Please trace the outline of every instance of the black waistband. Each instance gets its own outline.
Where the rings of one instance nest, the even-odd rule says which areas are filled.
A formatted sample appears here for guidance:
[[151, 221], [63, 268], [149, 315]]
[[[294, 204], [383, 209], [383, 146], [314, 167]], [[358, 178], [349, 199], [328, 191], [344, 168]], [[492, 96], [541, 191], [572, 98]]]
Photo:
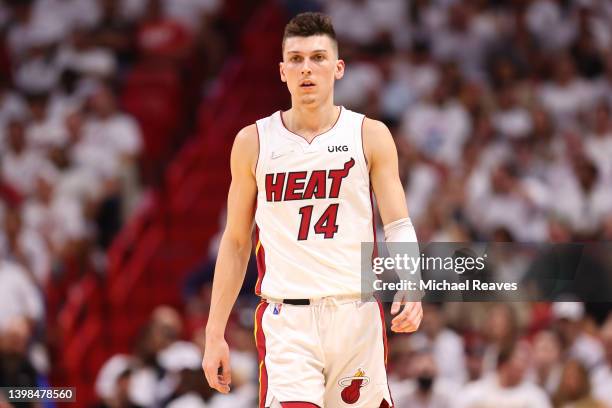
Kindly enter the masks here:
[[283, 302], [284, 304], [297, 305], [310, 305], [310, 300], [308, 299], [284, 299]]

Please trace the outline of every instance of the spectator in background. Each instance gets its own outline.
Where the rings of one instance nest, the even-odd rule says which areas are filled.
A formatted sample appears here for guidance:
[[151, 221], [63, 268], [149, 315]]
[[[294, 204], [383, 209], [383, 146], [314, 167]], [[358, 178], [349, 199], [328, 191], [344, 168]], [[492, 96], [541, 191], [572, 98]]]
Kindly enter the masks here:
[[130, 379], [134, 362], [132, 358], [126, 355], [115, 355], [106, 362], [100, 370], [96, 379], [95, 387], [96, 393], [102, 401], [96, 408], [139, 408], [130, 400]]
[[26, 108], [24, 101], [20, 94], [15, 92], [10, 89], [8, 80], [0, 73], [0, 152], [4, 152], [6, 150], [7, 126], [9, 122], [25, 116]]
[[27, 99], [29, 111], [26, 133], [27, 143], [28, 149], [31, 149], [45, 156], [51, 147], [65, 144], [67, 140], [67, 136], [62, 123], [63, 117], [61, 112], [55, 113], [52, 109], [49, 98], [48, 92], [39, 92], [30, 94]]
[[0, 309], [0, 332], [10, 325], [13, 320], [21, 318], [25, 319], [29, 325], [28, 329], [31, 330], [41, 321], [44, 315], [44, 305], [42, 296], [38, 289], [30, 278], [27, 271], [20, 265], [9, 261], [5, 259], [0, 259], [0, 299], [2, 299], [2, 306]]
[[419, 99], [431, 94], [439, 78], [439, 73], [431, 57], [429, 40], [422, 38], [415, 38], [412, 43], [412, 47], [407, 56], [402, 53], [395, 53], [387, 58], [385, 70], [386, 70], [385, 80], [380, 97], [380, 113], [383, 120], [388, 123], [398, 124], [403, 114], [407, 111], [412, 104], [416, 103]]
[[212, 396], [213, 391], [202, 379], [203, 374], [201, 366], [202, 355], [200, 350], [193, 343], [182, 341], [177, 341], [172, 344], [159, 353], [158, 358], [160, 366], [166, 370], [165, 377], [161, 380], [161, 384], [165, 383], [167, 389], [163, 391], [170, 395], [160, 395], [161, 399], [165, 401], [164, 406], [171, 408], [180, 408], [184, 407], [203, 408], [207, 407], [206, 401]]
[[591, 380], [593, 391], [593, 396], [603, 402], [612, 403], [612, 319], [612, 314], [611, 312], [601, 329], [600, 336], [605, 352], [605, 361], [594, 369]]
[[452, 86], [448, 79], [439, 81], [428, 100], [420, 102], [412, 106], [404, 115], [401, 126], [401, 133], [407, 142], [428, 159], [443, 166], [452, 167], [459, 165], [464, 144], [471, 130], [471, 123], [470, 118], [464, 106], [451, 97]]
[[518, 103], [517, 91], [513, 83], [500, 88], [497, 92], [497, 109], [492, 115], [492, 122], [495, 129], [500, 135], [509, 140], [524, 138], [530, 134], [532, 130], [532, 119], [530, 113], [527, 108]]
[[[151, 62], [158, 62], [166, 61], [183, 62], [188, 55], [193, 45], [193, 35], [182, 22], [172, 18], [164, 14], [163, 5], [163, 0], [148, 0], [146, 11], [143, 19], [137, 33], [137, 46], [141, 54]], [[167, 5], [173, 2], [166, 2]]]
[[93, 168], [106, 181], [104, 198], [100, 210], [98, 225], [101, 245], [107, 247], [119, 228], [126, 215], [132, 212], [140, 194], [138, 187], [137, 161], [142, 149], [142, 139], [139, 126], [133, 118], [119, 111], [115, 96], [109, 86], [101, 85], [91, 93], [89, 101], [90, 114], [86, 117], [83, 126], [83, 134], [81, 150], [83, 154], [78, 163], [87, 167], [89, 159], [94, 159]]
[[564, 365], [560, 383], [557, 391], [553, 398], [555, 407], [566, 408], [605, 408], [604, 404], [596, 399], [591, 394], [591, 390], [588, 372], [582, 364], [575, 360], [569, 360]]
[[533, 341], [533, 365], [530, 374], [530, 379], [536, 384], [541, 387], [551, 396], [558, 390], [561, 378], [562, 370], [562, 362], [561, 345], [559, 337], [554, 331], [544, 330], [537, 333]]
[[183, 329], [182, 318], [176, 310], [168, 306], [158, 306], [152, 313], [149, 321], [142, 331], [138, 340], [135, 354], [136, 360], [130, 379], [130, 398], [133, 403], [147, 407], [156, 404], [160, 396], [159, 391], [164, 395], [163, 390], [160, 390], [160, 380], [164, 374], [164, 369], [160, 363], [159, 356], [162, 351], [180, 339]]
[[50, 252], [54, 257], [61, 258], [77, 252], [82, 242], [87, 238], [88, 232], [84, 221], [82, 204], [71, 197], [56, 194], [56, 185], [60, 176], [55, 168], [49, 166], [37, 178], [35, 195], [25, 203], [22, 212], [25, 226], [37, 232], [46, 242]]
[[368, 112], [372, 111], [371, 107], [376, 104], [376, 98], [383, 84], [383, 78], [376, 64], [361, 55], [356, 55], [354, 60], [350, 62], [351, 69], [346, 71], [345, 75], [342, 80], [335, 85], [334, 99], [336, 104], [343, 105], [349, 105], [354, 109], [360, 109]]
[[43, 154], [28, 147], [28, 143], [26, 139], [26, 130], [25, 123], [20, 120], [13, 119], [7, 124], [5, 134], [6, 149], [1, 162], [1, 166], [3, 179], [14, 187], [24, 196], [29, 196], [34, 193], [36, 185], [36, 180], [45, 165], [48, 165]]
[[476, 337], [467, 346], [465, 351], [466, 359], [466, 369], [468, 377], [468, 382], [476, 381], [482, 377], [483, 373], [483, 364], [485, 352], [485, 346], [481, 343], [480, 339]]
[[539, 408], [546, 408], [551, 407], [548, 397], [539, 387], [524, 380], [529, 359], [527, 348], [517, 342], [501, 350], [498, 354], [496, 371], [480, 380], [469, 384], [465, 388], [458, 396], [453, 407], [462, 408], [493, 408], [504, 406]]
[[4, 227], [0, 232], [0, 257], [12, 261], [21, 265], [27, 273], [29, 278], [39, 287], [44, 287], [47, 281], [51, 268], [51, 261], [46, 243], [36, 231], [23, 226], [21, 214], [18, 209], [9, 207], [4, 214]]
[[[28, 355], [28, 344], [32, 331], [31, 325], [26, 317], [14, 317], [0, 328], [0, 386], [5, 387], [9, 386], [14, 387], [33, 387], [37, 386], [37, 373], [34, 367], [29, 360]], [[27, 406], [34, 406], [34, 404], [28, 404]], [[2, 271], [0, 271], [0, 276], [2, 275]]]
[[90, 110], [90, 114], [86, 119], [84, 125], [85, 139], [96, 145], [101, 149], [106, 149], [113, 153], [120, 163], [133, 163], [140, 153], [142, 148], [142, 141], [139, 127], [133, 118], [119, 111], [115, 95], [109, 86], [101, 85], [92, 91], [88, 103]]
[[537, 181], [533, 179], [520, 179], [519, 169], [516, 163], [506, 161], [498, 164], [489, 169], [483, 165], [473, 172], [468, 182], [468, 196], [466, 211], [472, 223], [483, 236], [490, 236], [497, 230], [503, 227], [510, 235], [510, 241], [533, 242], [539, 242], [546, 237], [546, 221], [544, 217], [544, 210], [546, 203], [546, 189]]
[[117, 57], [117, 61], [120, 67], [133, 60], [134, 38], [133, 32], [134, 28], [133, 16], [129, 16], [130, 12], [128, 8], [130, 2], [126, 2], [118, 0], [98, 0], [97, 2], [100, 8], [100, 17], [98, 21], [89, 31], [91, 40], [100, 46], [113, 50]]
[[498, 35], [497, 28], [491, 15], [483, 12], [478, 14], [471, 2], [456, 2], [449, 5], [446, 23], [443, 28], [432, 32], [433, 40], [433, 53], [439, 60], [456, 62], [465, 76], [471, 80], [478, 80], [484, 77], [483, 63], [491, 45]]
[[584, 304], [580, 302], [555, 302], [552, 309], [554, 320], [554, 326], [560, 336], [562, 344], [564, 356], [569, 359], [574, 359], [579, 362], [590, 372], [604, 361], [604, 352], [600, 343], [593, 337], [585, 331], [583, 323], [584, 313]]
[[430, 349], [437, 368], [437, 374], [440, 379], [460, 385], [462, 385], [467, 379], [464, 352], [464, 344], [462, 338], [449, 328], [446, 324], [444, 312], [441, 304], [425, 303], [423, 306], [427, 317], [423, 320], [421, 330], [415, 333], [410, 337], [410, 341], [414, 349], [418, 350], [423, 349]]
[[610, 114], [612, 107], [603, 101], [598, 103], [593, 115], [591, 129], [584, 142], [584, 147], [585, 153], [596, 165], [600, 174], [604, 179], [609, 180], [612, 176], [612, 162], [609, 157], [612, 157], [612, 118]]
[[329, 13], [334, 21], [336, 32], [342, 43], [348, 46], [358, 46], [365, 49], [376, 50], [383, 44], [391, 40], [390, 36], [399, 35], [403, 33], [404, 20], [407, 15], [407, 7], [405, 2], [398, 0], [337, 0], [330, 3], [327, 8], [327, 13]]
[[485, 321], [481, 329], [486, 339], [488, 344], [485, 350], [483, 362], [483, 372], [486, 374], [493, 372], [499, 367], [499, 361], [501, 350], [512, 350], [520, 337], [520, 332], [518, 318], [516, 311], [510, 304], [495, 304], [489, 311]]
[[426, 349], [415, 352], [412, 356], [410, 363], [414, 379], [410, 385], [404, 385], [408, 389], [403, 392], [401, 397], [394, 397], [395, 406], [402, 407], [427, 408], [450, 408], [456, 394], [460, 389], [456, 382], [446, 380], [438, 377], [438, 367], [431, 352]]
[[592, 107], [596, 97], [595, 90], [592, 86], [583, 79], [577, 76], [574, 62], [569, 55], [564, 53], [554, 58], [553, 75], [553, 80], [548, 82], [543, 85], [538, 94], [539, 100], [547, 111], [552, 115], [559, 128], [570, 126], [575, 124], [578, 119], [578, 114]]

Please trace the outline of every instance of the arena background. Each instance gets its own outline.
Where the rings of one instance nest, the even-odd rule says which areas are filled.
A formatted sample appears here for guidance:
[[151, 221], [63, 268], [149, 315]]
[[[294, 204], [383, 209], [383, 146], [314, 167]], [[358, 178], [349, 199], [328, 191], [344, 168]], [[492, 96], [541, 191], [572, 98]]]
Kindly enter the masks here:
[[[78, 407], [256, 407], [257, 364], [252, 332], [255, 271], [251, 262], [243, 290], [228, 325], [227, 338], [232, 350], [233, 390], [228, 396], [216, 395], [206, 386], [200, 365], [214, 263], [229, 181], [229, 153], [235, 132], [259, 118], [289, 107], [289, 96], [277, 72], [283, 25], [299, 11], [320, 10], [332, 15], [348, 70], [336, 88], [336, 103], [386, 122], [395, 137], [410, 210], [420, 241], [586, 242], [612, 240], [612, 3], [605, 0], [340, 0], [318, 1], [180, 0], [5, 0], [0, 2], [0, 345], [0, 386], [76, 386]], [[397, 407], [442, 407], [499, 406], [543, 395], [540, 406], [579, 407], [612, 406], [612, 323], [609, 303], [501, 303], [426, 304], [422, 329], [416, 335], [390, 335], [390, 385]], [[519, 385], [503, 387], [486, 379], [491, 373]], [[610, 285], [612, 276], [602, 276], [591, 285]]]

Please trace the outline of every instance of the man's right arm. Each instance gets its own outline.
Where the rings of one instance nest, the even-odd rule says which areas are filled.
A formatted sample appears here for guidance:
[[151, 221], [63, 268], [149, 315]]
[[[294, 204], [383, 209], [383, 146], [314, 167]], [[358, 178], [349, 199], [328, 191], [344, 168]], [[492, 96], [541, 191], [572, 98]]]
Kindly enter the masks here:
[[[231, 171], [232, 179], [228, 194], [226, 226], [221, 241], [215, 269], [210, 310], [206, 331], [206, 343], [204, 352], [203, 369], [210, 386], [223, 393], [229, 392], [229, 385], [231, 378], [229, 363], [229, 349], [224, 338], [225, 329], [230, 314], [244, 280], [247, 265], [252, 249], [251, 239], [257, 191], [255, 168], [259, 150], [257, 131], [255, 125], [250, 125], [239, 132], [235, 139], [231, 155]], [[222, 374], [217, 376], [219, 367], [222, 367]]]

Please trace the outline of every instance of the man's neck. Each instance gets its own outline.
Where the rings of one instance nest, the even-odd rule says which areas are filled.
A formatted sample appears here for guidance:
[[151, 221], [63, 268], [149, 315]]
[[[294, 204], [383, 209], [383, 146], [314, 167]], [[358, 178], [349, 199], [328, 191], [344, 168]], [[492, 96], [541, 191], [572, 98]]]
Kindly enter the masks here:
[[329, 104], [321, 105], [315, 108], [311, 108], [300, 106], [292, 106], [292, 108], [283, 114], [283, 120], [286, 127], [292, 132], [302, 136], [310, 141], [316, 136], [327, 131], [332, 128], [338, 119], [340, 112], [340, 107]]

